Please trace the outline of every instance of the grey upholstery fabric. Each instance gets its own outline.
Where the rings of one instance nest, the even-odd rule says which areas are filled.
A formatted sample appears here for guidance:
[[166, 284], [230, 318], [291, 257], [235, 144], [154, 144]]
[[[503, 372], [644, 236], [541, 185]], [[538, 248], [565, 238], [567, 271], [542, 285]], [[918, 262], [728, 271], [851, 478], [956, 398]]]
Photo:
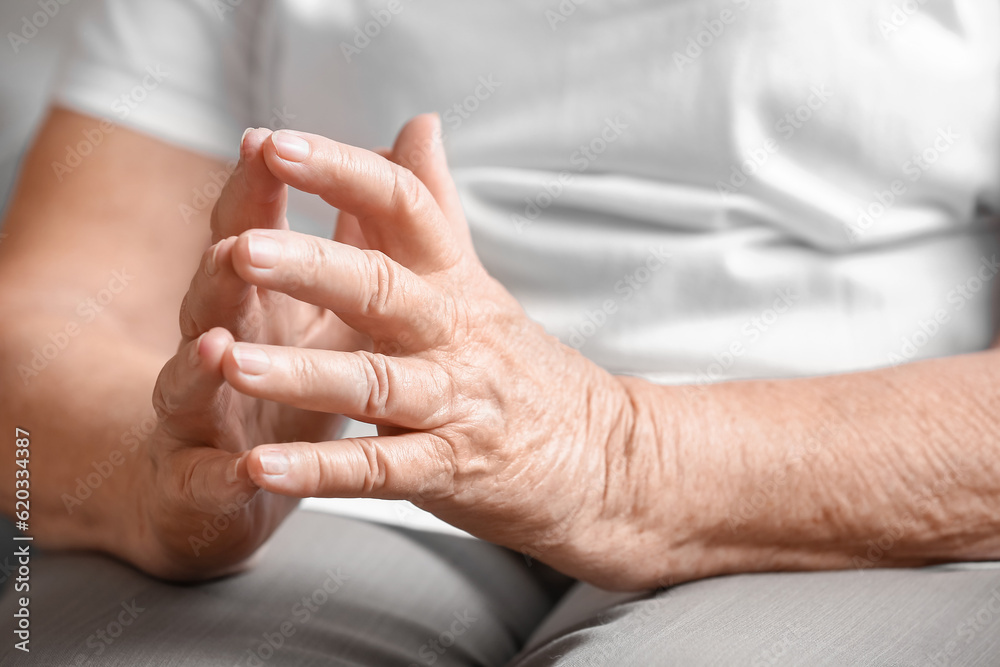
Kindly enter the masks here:
[[[480, 541], [399, 530], [324, 514], [298, 512], [290, 517], [269, 543], [256, 566], [244, 574], [197, 585], [177, 585], [155, 580], [105, 556], [64, 553], [43, 554], [32, 561], [31, 653], [27, 656], [4, 641], [0, 651], [1, 665], [100, 665], [128, 667], [194, 665], [203, 667], [349, 665], [502, 665], [510, 659], [553, 604], [554, 597], [520, 555]], [[8, 584], [0, 601], [0, 615], [9, 620], [14, 609], [14, 593]]]
[[[880, 570], [728, 576], [680, 585], [652, 594], [613, 594], [579, 583], [553, 607], [569, 582], [539, 564], [493, 545], [466, 539], [401, 530], [323, 514], [298, 512], [278, 531], [254, 568], [242, 575], [186, 587], [157, 581], [100, 554], [38, 553], [32, 564], [32, 654], [15, 651], [7, 640], [0, 649], [0, 665], [204, 666], [421, 665], [510, 665], [515, 667], [626, 665], [981, 665], [1000, 666], [1000, 565], [952, 566], [914, 570]], [[15, 597], [9, 579], [0, 600], [0, 616], [11, 620]], [[8, 570], [9, 555], [0, 560]]]
[[553, 611], [513, 667], [625, 665], [674, 666], [898, 666], [1000, 666], [1000, 563], [901, 570], [874, 570], [725, 576], [682, 585], [615, 604], [620, 597], [580, 584]]

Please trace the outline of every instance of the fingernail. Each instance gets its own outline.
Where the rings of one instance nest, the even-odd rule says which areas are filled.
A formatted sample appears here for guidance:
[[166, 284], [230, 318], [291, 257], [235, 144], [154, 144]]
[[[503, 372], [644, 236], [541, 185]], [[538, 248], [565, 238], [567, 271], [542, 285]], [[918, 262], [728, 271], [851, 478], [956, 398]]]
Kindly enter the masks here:
[[250, 375], [259, 375], [267, 372], [271, 365], [270, 359], [262, 348], [240, 343], [239, 343], [234, 345], [233, 350], [233, 355], [238, 368], [242, 373]]
[[249, 478], [245, 466], [243, 463], [246, 459], [248, 455], [246, 453], [233, 461], [228, 467], [226, 473], [226, 482], [232, 484]]
[[286, 455], [283, 451], [276, 449], [266, 449], [260, 452], [259, 458], [263, 472], [268, 475], [277, 476], [283, 475], [288, 472], [289, 466], [289, 461]]
[[280, 130], [272, 133], [271, 138], [279, 157], [285, 160], [293, 162], [300, 162], [306, 159], [310, 153], [310, 145], [305, 139], [290, 132], [285, 130]]
[[250, 261], [252, 265], [258, 268], [272, 268], [276, 266], [280, 260], [281, 256], [281, 247], [277, 242], [270, 238], [255, 234], [251, 234], [248, 239]]
[[193, 344], [189, 356], [189, 362], [192, 367], [197, 367], [200, 362], [200, 344], [205, 335], [204, 333], [197, 338], [197, 339]]
[[219, 244], [216, 244], [213, 248], [206, 261], [205, 270], [206, 275], [210, 277], [215, 275], [218, 271], [217, 260], [216, 256], [219, 250]]
[[241, 137], [239, 148], [239, 154], [241, 162], [248, 158], [247, 152], [246, 139], [249, 133], [256, 128], [252, 127], [247, 127]]

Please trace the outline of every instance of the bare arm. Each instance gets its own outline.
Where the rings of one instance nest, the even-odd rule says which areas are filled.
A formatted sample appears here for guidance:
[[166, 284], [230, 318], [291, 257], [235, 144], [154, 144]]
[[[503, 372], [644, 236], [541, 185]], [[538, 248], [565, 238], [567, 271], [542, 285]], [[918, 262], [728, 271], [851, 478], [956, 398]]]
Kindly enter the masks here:
[[[646, 581], [672, 577], [675, 581], [734, 572], [916, 566], [939, 562], [1000, 559], [1000, 350], [992, 351], [914, 363], [894, 369], [821, 378], [727, 383], [701, 388], [671, 388], [632, 383], [637, 418], [628, 447], [658, 453], [652, 467], [663, 471], [663, 478], [650, 480], [666, 492], [664, 500], [646, 504], [626, 543], [639, 544], [635, 535], [659, 525], [672, 526], [659, 545], [666, 560], [652, 550], [634, 555], [647, 568]], [[646, 498], [653, 491], [647, 483], [633, 490], [633, 498]]]
[[[63, 495], [76, 496], [78, 483], [117, 451], [132, 462], [138, 437], [148, 437], [151, 422], [156, 422], [149, 396], [161, 367], [175, 352], [180, 338], [176, 313], [207, 242], [210, 208], [196, 212], [187, 225], [179, 209], [209, 182], [209, 173], [225, 168], [221, 162], [179, 149], [121, 127], [105, 135], [96, 119], [57, 108], [50, 113], [28, 155], [3, 228], [7, 235], [0, 247], [0, 371], [6, 399], [0, 403], [2, 434], [13, 433], [15, 425], [31, 430], [32, 532], [42, 545], [84, 547], [119, 543], [131, 508], [122, 502], [133, 475], [117, 470], [78, 505], [67, 506]], [[100, 132], [104, 141], [61, 181], [51, 165], [65, 162], [67, 148], [85, 140], [84, 132]], [[12, 479], [12, 439], [4, 435], [3, 478]], [[13, 511], [12, 484], [0, 485], [4, 513]]]

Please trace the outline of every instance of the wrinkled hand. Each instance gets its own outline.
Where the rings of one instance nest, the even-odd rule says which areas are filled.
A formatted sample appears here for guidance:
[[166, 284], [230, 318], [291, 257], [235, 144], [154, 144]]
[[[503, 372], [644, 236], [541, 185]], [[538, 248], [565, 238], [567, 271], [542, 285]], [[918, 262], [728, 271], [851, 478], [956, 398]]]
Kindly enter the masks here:
[[[335, 437], [342, 418], [335, 414], [311, 412], [238, 394], [224, 380], [221, 368], [222, 356], [233, 340], [354, 351], [370, 344], [327, 310], [246, 283], [234, 271], [232, 256], [237, 234], [254, 227], [287, 231], [285, 213], [287, 186], [276, 179], [264, 163], [262, 148], [271, 132], [253, 129], [244, 136], [240, 161], [215, 206], [211, 218], [213, 245], [205, 252], [179, 312], [182, 338], [177, 354], [164, 367], [156, 383], [153, 400], [159, 420], [136, 480], [139, 519], [145, 541], [136, 547], [138, 565], [160, 576], [185, 578], [216, 575], [238, 566], [269, 536], [296, 504], [296, 499], [265, 494], [248, 478], [243, 453], [256, 443]], [[345, 216], [337, 230], [339, 240], [358, 241], [357, 222]]]
[[321, 196], [326, 202], [357, 217], [367, 249], [277, 229], [253, 229], [239, 235], [231, 252], [235, 271], [246, 283], [328, 309], [373, 340], [372, 351], [343, 352], [283, 345], [229, 344], [222, 361], [225, 378], [240, 393], [309, 410], [340, 414], [379, 425], [379, 437], [257, 446], [246, 459], [250, 477], [264, 490], [293, 497], [322, 496], [406, 499], [475, 535], [533, 555], [572, 575], [601, 583], [610, 569], [623, 567], [614, 551], [617, 533], [635, 508], [637, 471], [652, 464], [645, 453], [627, 451], [635, 417], [627, 380], [612, 376], [548, 334], [528, 318], [513, 297], [487, 273], [475, 255], [455, 187], [448, 172], [436, 116], [419, 116], [405, 127], [388, 159], [316, 135], [279, 131], [263, 144], [264, 159], [272, 174], [289, 186]]

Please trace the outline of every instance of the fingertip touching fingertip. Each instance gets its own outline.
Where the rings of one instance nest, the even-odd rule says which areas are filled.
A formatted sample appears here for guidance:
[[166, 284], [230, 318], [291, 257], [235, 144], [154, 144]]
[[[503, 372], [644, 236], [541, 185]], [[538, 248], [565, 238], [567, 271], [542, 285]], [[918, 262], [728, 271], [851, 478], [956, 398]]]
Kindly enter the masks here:
[[192, 367], [197, 367], [201, 361], [201, 357], [200, 346], [206, 334], [202, 333], [193, 343], [189, 355], [189, 362]]
[[249, 479], [260, 488], [274, 492], [280, 492], [290, 470], [290, 462], [286, 452], [281, 447], [265, 445], [257, 447], [247, 454], [246, 469]]
[[246, 452], [234, 460], [227, 466], [226, 475], [226, 481], [230, 484], [235, 484], [250, 481], [250, 477], [247, 466], [247, 459], [250, 452]]
[[250, 264], [254, 267], [260, 269], [268, 269], [276, 267], [281, 260], [282, 250], [280, 244], [274, 239], [262, 234], [249, 234], [247, 240], [247, 250], [249, 257]]
[[283, 160], [291, 162], [301, 162], [308, 158], [311, 152], [311, 146], [307, 140], [293, 131], [282, 129], [271, 133], [271, 140], [276, 152], [277, 156]]
[[[241, 137], [239, 148], [239, 152], [241, 160], [245, 160], [249, 158], [255, 146], [259, 149], [267, 135], [271, 134], [271, 130], [267, 128], [262, 128], [248, 127]], [[261, 135], [258, 140], [257, 134]]]
[[232, 346], [231, 352], [238, 371], [244, 375], [261, 375], [267, 372], [271, 366], [271, 361], [267, 354], [262, 348], [244, 343], [237, 343]]
[[[206, 370], [214, 373], [221, 372], [219, 368], [222, 355], [232, 340], [232, 335], [228, 330], [221, 327], [214, 327], [208, 331], [202, 333], [192, 350], [192, 364], [197, 367], [204, 366]], [[193, 360], [197, 354], [197, 361]]]
[[216, 275], [218, 271], [218, 255], [223, 241], [221, 241], [212, 247], [206, 258], [205, 265], [205, 274], [210, 277]]
[[288, 473], [290, 466], [290, 462], [286, 452], [279, 448], [260, 448], [258, 451], [258, 459], [262, 473], [270, 477], [281, 477]]

